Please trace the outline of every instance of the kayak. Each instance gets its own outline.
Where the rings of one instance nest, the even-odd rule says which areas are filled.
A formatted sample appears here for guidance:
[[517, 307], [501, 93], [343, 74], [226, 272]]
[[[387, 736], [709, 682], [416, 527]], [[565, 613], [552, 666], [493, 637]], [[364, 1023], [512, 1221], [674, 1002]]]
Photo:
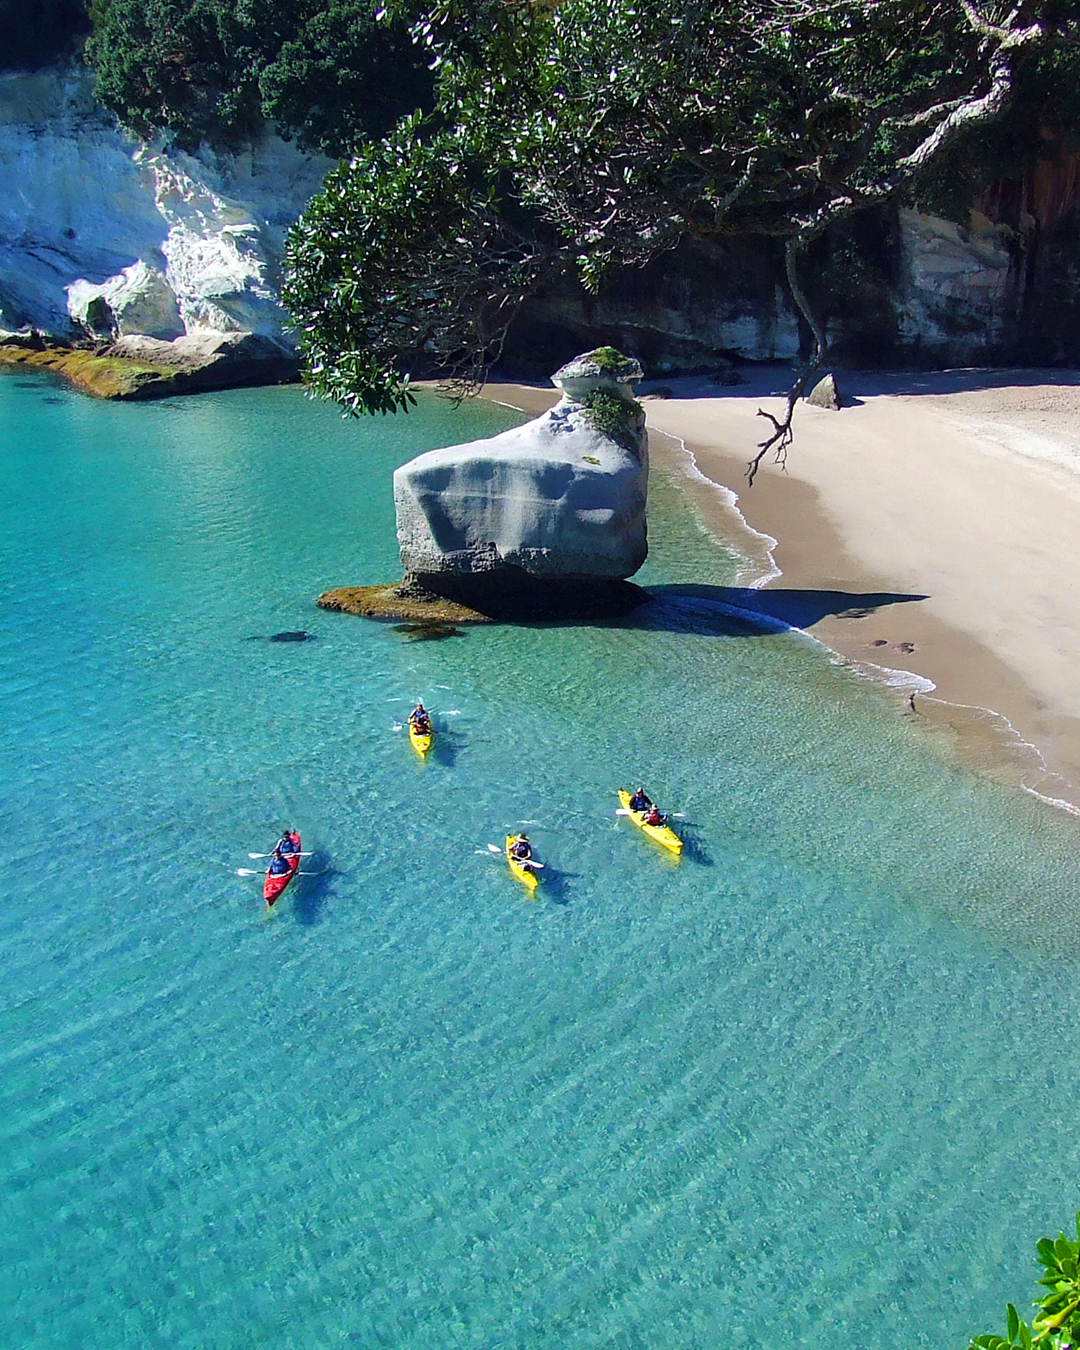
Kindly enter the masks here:
[[684, 843], [667, 824], [657, 826], [645, 823], [645, 813], [628, 809], [632, 794], [624, 790], [618, 790], [618, 796], [621, 806], [627, 810], [630, 819], [647, 835], [665, 847], [677, 853], [681, 853]]
[[263, 896], [268, 908], [273, 906], [296, 874], [300, 864], [300, 845], [299, 836], [294, 836], [296, 840], [297, 853], [286, 859], [289, 864], [289, 872], [274, 875], [267, 869], [263, 889]]
[[432, 747], [433, 741], [433, 731], [429, 729], [428, 733], [421, 733], [416, 730], [411, 719], [408, 724], [408, 732], [410, 741], [414, 749], [421, 758], [425, 757]]
[[531, 891], [536, 890], [538, 883], [538, 878], [534, 869], [523, 864], [512, 856], [510, 850], [513, 843], [517, 840], [518, 836], [514, 835], [507, 835], [505, 845], [507, 861], [513, 875]]

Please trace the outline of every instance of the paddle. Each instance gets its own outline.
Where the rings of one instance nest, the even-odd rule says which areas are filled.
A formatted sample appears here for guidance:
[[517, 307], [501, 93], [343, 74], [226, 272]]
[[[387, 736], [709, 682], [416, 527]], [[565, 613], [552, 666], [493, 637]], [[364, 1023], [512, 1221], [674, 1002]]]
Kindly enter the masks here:
[[[643, 812], [634, 812], [625, 808], [619, 808], [615, 810], [615, 815], [628, 816], [632, 814], [646, 814]], [[684, 813], [674, 812], [663, 813], [666, 818], [677, 819], [681, 820], [686, 818]]]
[[[251, 859], [268, 858], [273, 856], [273, 853], [265, 853], [249, 852], [247, 856]], [[302, 852], [297, 856], [304, 857], [313, 856], [313, 852]]]
[[[527, 868], [541, 869], [547, 865], [531, 859], [519, 859], [515, 858], [514, 861]], [[506, 851], [491, 843], [486, 846], [493, 854], [500, 855], [504, 855]]]
[[[266, 876], [264, 871], [242, 868], [238, 868], [234, 873], [239, 876], [250, 877]], [[317, 876], [325, 874], [325, 868], [324, 871], [315, 872], [307, 871], [298, 871], [292, 874], [295, 876]]]

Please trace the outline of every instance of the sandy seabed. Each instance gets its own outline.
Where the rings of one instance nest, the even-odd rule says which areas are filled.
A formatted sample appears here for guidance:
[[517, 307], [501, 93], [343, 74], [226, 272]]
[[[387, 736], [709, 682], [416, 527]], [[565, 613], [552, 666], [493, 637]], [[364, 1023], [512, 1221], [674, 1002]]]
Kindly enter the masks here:
[[[1016, 370], [838, 374], [845, 406], [837, 412], [800, 403], [794, 421], [795, 438], [783, 467], [766, 459], [752, 487], [747, 485], [746, 465], [771, 428], [758, 409], [781, 415], [789, 373], [772, 366], [727, 389], [703, 380], [666, 381], [671, 397], [649, 397], [656, 383], [640, 387], [651, 433], [652, 461], [682, 471], [706, 526], [745, 559], [746, 605], [805, 629], [844, 660], [895, 688], [902, 707], [951, 737], [969, 764], [1080, 812], [1080, 371]], [[485, 395], [536, 414], [554, 402], [556, 391], [517, 385], [491, 385]]]

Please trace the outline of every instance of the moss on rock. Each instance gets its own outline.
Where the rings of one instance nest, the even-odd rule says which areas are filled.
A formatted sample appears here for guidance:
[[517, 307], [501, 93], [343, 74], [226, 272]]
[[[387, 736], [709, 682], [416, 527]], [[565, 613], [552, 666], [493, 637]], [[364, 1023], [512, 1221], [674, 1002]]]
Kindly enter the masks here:
[[612, 618], [627, 613], [649, 599], [646, 592], [632, 583], [617, 579], [578, 578], [558, 581], [539, 580], [516, 567], [508, 566], [495, 572], [474, 574], [408, 576], [398, 583], [387, 585], [340, 587], [322, 593], [316, 602], [320, 608], [376, 619], [392, 619], [433, 626], [498, 622], [537, 622]]
[[632, 397], [625, 397], [604, 387], [584, 392], [579, 398], [585, 420], [596, 430], [637, 454], [636, 443], [644, 424], [644, 411], [640, 403]]
[[331, 589], [320, 595], [316, 602], [320, 608], [376, 619], [406, 620], [415, 623], [436, 625], [493, 622], [490, 617], [445, 597], [419, 591], [407, 583], [399, 582], [389, 585], [347, 586]]
[[177, 370], [129, 359], [96, 354], [92, 350], [54, 346], [36, 347], [4, 342], [0, 347], [0, 363], [44, 370], [62, 377], [83, 391], [95, 396], [110, 399], [147, 398], [146, 385], [175, 379]]

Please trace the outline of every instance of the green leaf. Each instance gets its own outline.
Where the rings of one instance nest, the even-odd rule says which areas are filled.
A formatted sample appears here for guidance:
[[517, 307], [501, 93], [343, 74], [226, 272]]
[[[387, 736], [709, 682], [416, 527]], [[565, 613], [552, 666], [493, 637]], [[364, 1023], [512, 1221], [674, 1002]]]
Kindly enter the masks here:
[[1056, 1268], [1058, 1264], [1058, 1260], [1054, 1241], [1048, 1238], [1041, 1238], [1037, 1244], [1037, 1251], [1039, 1259], [1046, 1265]]
[[1018, 1313], [1014, 1305], [1008, 1302], [1007, 1307], [1007, 1336], [1009, 1344], [1015, 1344], [1017, 1338], [1020, 1321]]

